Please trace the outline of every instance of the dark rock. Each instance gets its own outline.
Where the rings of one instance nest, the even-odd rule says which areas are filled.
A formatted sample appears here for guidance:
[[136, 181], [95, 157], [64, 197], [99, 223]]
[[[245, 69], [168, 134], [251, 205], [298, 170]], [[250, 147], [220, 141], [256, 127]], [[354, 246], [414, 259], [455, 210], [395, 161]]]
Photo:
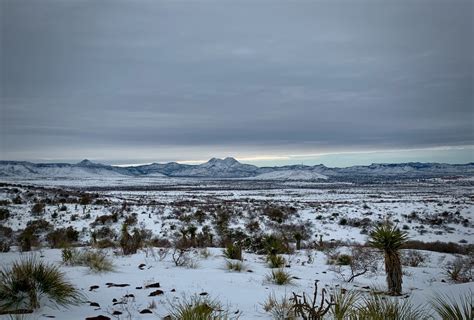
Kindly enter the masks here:
[[160, 288], [160, 283], [158, 282], [154, 283], [144, 286], [146, 287], [144, 288]]
[[101, 308], [100, 307], [100, 305], [96, 302], [90, 302], [90, 306], [95, 307]]
[[112, 319], [106, 316], [100, 315], [98, 316], [92, 317], [88, 317], [84, 320], [108, 320]]
[[121, 315], [122, 313], [123, 312], [117, 311], [113, 311], [112, 315]]
[[112, 287], [126, 287], [131, 285], [129, 284], [120, 284], [110, 283], [106, 283], [106, 284], [109, 288]]
[[152, 311], [148, 309], [144, 309], [139, 312], [141, 314], [152, 314]]
[[139, 286], [139, 287], [134, 288], [137, 290], [143, 289], [143, 287]]
[[203, 292], [198, 295], [202, 296], [206, 296], [209, 294], [207, 292]]
[[97, 285], [93, 285], [92, 287], [91, 285], [89, 291], [92, 291], [99, 288], [99, 286]]
[[148, 295], [151, 296], [156, 296], [164, 294], [165, 293], [161, 290], [157, 290], [152, 292]]
[[144, 263], [141, 264], [137, 267], [141, 270], [143, 270], [146, 265], [147, 264], [142, 264]]

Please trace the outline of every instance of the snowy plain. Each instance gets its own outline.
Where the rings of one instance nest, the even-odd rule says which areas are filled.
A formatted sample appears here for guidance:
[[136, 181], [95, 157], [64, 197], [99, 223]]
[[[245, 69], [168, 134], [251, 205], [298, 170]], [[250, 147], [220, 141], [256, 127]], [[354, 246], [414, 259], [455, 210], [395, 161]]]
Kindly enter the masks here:
[[[11, 200], [14, 196], [30, 194], [22, 204], [8, 204], [11, 217], [1, 224], [15, 231], [23, 229], [32, 218], [30, 211], [35, 198], [54, 197], [61, 190], [91, 193], [108, 204], [90, 204], [85, 207], [72, 203], [66, 203], [60, 212], [57, 204], [48, 204], [42, 216], [56, 228], [72, 227], [80, 232], [80, 242], [88, 249], [91, 232], [104, 226], [93, 224], [97, 217], [107, 214], [126, 203], [128, 212], [137, 216], [136, 226], [149, 230], [160, 239], [172, 239], [176, 231], [183, 223], [175, 214], [191, 215], [197, 211], [222, 206], [231, 208], [230, 229], [245, 231], [248, 221], [259, 221], [261, 232], [275, 232], [279, 226], [262, 213], [265, 206], [290, 207], [295, 210], [288, 222], [309, 226], [309, 237], [302, 242], [308, 246], [322, 239], [330, 243], [340, 241], [344, 243], [338, 250], [344, 252], [349, 244], [364, 244], [367, 240], [367, 229], [351, 226], [351, 221], [375, 222], [389, 219], [408, 232], [411, 240], [451, 242], [474, 245], [473, 217], [474, 213], [474, 187], [470, 181], [455, 181], [439, 180], [392, 182], [360, 185], [356, 183], [323, 183], [319, 181], [263, 181], [229, 180], [222, 181], [187, 179], [142, 178], [138, 179], [95, 178], [93, 179], [41, 180], [9, 181], [0, 188], [0, 200]], [[58, 265], [68, 278], [86, 295], [89, 302], [97, 302], [101, 307], [91, 307], [88, 303], [64, 309], [47, 304], [24, 319], [45, 319], [53, 316], [59, 319], [80, 319], [101, 314], [114, 319], [160, 319], [168, 314], [171, 301], [195, 294], [207, 293], [211, 297], [219, 300], [241, 319], [272, 319], [271, 315], [263, 310], [262, 305], [270, 293], [280, 296], [288, 296], [293, 292], [311, 294], [314, 281], [319, 280], [321, 286], [332, 288], [339, 286], [366, 292], [372, 289], [385, 290], [385, 275], [381, 253], [377, 271], [366, 274], [348, 284], [328, 261], [327, 253], [316, 249], [302, 249], [285, 256], [288, 263], [287, 270], [296, 278], [291, 285], [281, 286], [267, 282], [266, 276], [270, 271], [264, 256], [244, 251], [244, 272], [233, 272], [226, 269], [226, 260], [220, 247], [208, 247], [209, 256], [202, 255], [202, 248], [192, 249], [191, 255], [196, 264], [193, 268], [176, 267], [169, 254], [162, 259], [157, 257], [158, 248], [146, 248], [131, 256], [122, 256], [119, 249], [105, 249], [115, 266], [115, 271], [106, 273], [92, 273], [85, 267], [71, 267], [62, 264], [61, 251], [44, 245], [29, 253], [20, 253], [14, 245], [9, 253], [0, 253], [0, 267], [7, 267], [19, 257], [32, 254], [48, 262]], [[445, 263], [455, 260], [455, 255], [445, 253], [422, 251], [427, 260], [419, 267], [404, 266], [403, 299], [410, 299], [417, 305], [425, 305], [432, 295], [440, 293], [458, 296], [473, 289], [472, 282], [461, 284], [452, 282], [446, 277]], [[165, 293], [157, 297], [149, 297], [150, 289], [135, 289], [157, 281]], [[459, 218], [429, 225], [427, 221], [444, 216]], [[157, 304], [152, 314], [140, 314], [153, 300]], [[112, 301], [131, 294], [126, 305], [114, 305]], [[106, 225], [119, 234], [123, 220]], [[212, 220], [207, 220], [197, 226], [198, 233], [206, 226], [213, 230]], [[122, 288], [109, 287], [105, 283], [124, 283], [130, 285]], [[113, 311], [124, 312], [119, 316], [112, 315]], [[96, 285], [100, 287], [89, 292], [90, 287]], [[144, 270], [137, 267], [141, 264], [145, 264]]]

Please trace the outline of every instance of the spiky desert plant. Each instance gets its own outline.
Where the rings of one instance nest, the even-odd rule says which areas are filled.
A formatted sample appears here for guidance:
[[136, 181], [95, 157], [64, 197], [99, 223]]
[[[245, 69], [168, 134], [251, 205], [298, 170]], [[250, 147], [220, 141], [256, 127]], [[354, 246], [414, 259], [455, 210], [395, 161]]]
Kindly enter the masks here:
[[431, 305], [437, 314], [444, 320], [469, 320], [474, 319], [473, 300], [473, 296], [472, 291], [469, 290], [466, 294], [462, 295], [458, 298], [452, 297], [447, 295], [439, 294], [434, 297], [431, 301]]
[[266, 280], [275, 284], [280, 285], [285, 285], [293, 283], [293, 276], [288, 272], [283, 269], [275, 269], [271, 271], [271, 273], [266, 276]]
[[351, 319], [378, 320], [425, 320], [432, 319], [430, 315], [421, 307], [414, 306], [410, 300], [399, 300], [398, 298], [390, 297], [385, 297], [378, 294], [371, 294], [371, 295], [363, 299], [363, 304], [352, 317]]
[[284, 267], [286, 263], [286, 259], [282, 256], [274, 254], [270, 254], [269, 256], [268, 254], [267, 261], [268, 263], [270, 268], [282, 268]]
[[341, 320], [348, 319], [355, 314], [355, 310], [359, 307], [360, 293], [353, 290], [349, 290], [342, 288], [338, 288], [333, 291], [332, 295], [333, 303], [330, 310], [335, 320]]
[[229, 313], [218, 300], [214, 300], [208, 297], [194, 295], [190, 297], [184, 297], [181, 299], [170, 302], [169, 313], [170, 318], [174, 320], [219, 320], [236, 319], [239, 317], [230, 317]]
[[71, 283], [66, 280], [64, 275], [57, 266], [37, 260], [35, 256], [29, 256], [13, 262], [11, 268], [3, 268], [0, 272], [0, 310], [7, 311], [12, 309], [25, 308], [36, 309], [40, 307], [40, 299], [44, 296], [48, 297], [54, 303], [61, 306], [76, 305], [82, 301], [83, 296]]
[[242, 255], [242, 247], [238, 244], [229, 243], [223, 251], [224, 256], [228, 259], [235, 260], [243, 260]]
[[240, 261], [236, 260], [226, 260], [226, 268], [229, 270], [238, 272], [242, 272], [245, 268], [244, 264]]
[[262, 304], [264, 311], [270, 313], [273, 320], [296, 320], [296, 316], [293, 310], [293, 304], [290, 300], [286, 295], [286, 294], [279, 299], [275, 295], [274, 293], [270, 293], [266, 301]]
[[392, 295], [400, 295], [402, 291], [402, 267], [399, 250], [403, 244], [408, 240], [407, 233], [385, 222], [384, 224], [377, 226], [374, 231], [370, 235], [369, 244], [374, 247], [384, 252], [384, 258], [387, 284], [389, 293]]

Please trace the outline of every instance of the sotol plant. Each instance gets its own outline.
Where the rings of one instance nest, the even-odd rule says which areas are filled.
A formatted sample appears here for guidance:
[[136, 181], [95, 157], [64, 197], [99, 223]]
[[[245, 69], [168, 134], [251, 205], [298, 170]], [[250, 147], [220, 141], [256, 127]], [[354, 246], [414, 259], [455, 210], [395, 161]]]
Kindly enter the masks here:
[[0, 311], [8, 311], [13, 309], [24, 308], [36, 309], [40, 307], [40, 300], [44, 295], [50, 300], [60, 306], [75, 305], [81, 302], [83, 297], [79, 291], [72, 284], [66, 280], [64, 275], [57, 266], [38, 260], [32, 255], [14, 262], [10, 268], [5, 268], [0, 271]]
[[402, 267], [399, 250], [406, 241], [407, 239], [407, 233], [400, 230], [394, 226], [385, 223], [385, 224], [376, 227], [374, 231], [370, 235], [369, 244], [374, 247], [384, 252], [386, 279], [389, 292], [392, 295], [400, 295], [402, 291]]

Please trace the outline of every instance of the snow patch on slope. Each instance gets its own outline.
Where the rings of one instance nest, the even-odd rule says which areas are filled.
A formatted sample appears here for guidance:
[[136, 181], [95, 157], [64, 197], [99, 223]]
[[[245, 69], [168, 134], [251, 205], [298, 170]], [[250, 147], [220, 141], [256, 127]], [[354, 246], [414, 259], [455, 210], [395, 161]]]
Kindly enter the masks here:
[[284, 170], [280, 171], [277, 171], [264, 173], [248, 179], [263, 180], [317, 180], [321, 179], [325, 180], [329, 178], [328, 177], [313, 171], [305, 170]]

